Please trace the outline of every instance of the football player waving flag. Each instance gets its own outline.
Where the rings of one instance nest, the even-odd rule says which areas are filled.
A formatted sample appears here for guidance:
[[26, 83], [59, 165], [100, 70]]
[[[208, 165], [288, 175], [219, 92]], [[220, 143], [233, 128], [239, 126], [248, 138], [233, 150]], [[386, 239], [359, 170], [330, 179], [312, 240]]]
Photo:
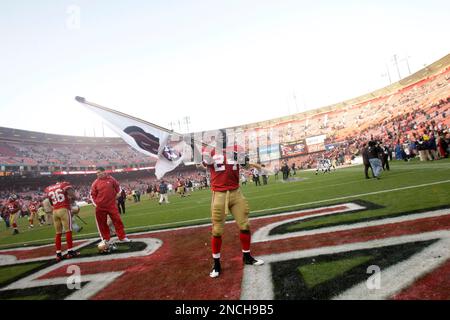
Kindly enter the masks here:
[[[251, 236], [248, 216], [249, 212], [248, 202], [239, 189], [239, 170], [240, 166], [237, 154], [242, 152], [237, 145], [227, 146], [225, 130], [221, 130], [222, 136], [218, 143], [224, 146], [220, 148], [215, 148], [207, 147], [203, 152], [203, 165], [209, 169], [211, 180], [212, 197], [211, 208], [212, 230], [211, 244], [212, 248], [213, 266], [209, 276], [215, 278], [219, 276], [221, 272], [221, 265], [220, 261], [221, 255], [222, 235], [224, 230], [225, 220], [228, 212], [231, 212], [240, 230], [239, 236], [243, 255], [243, 263], [249, 265], [261, 265], [265, 262], [259, 259], [256, 259], [251, 255], [250, 250]], [[252, 167], [261, 169], [261, 166], [257, 164], [250, 164], [245, 156], [245, 161], [241, 164], [246, 168]]]

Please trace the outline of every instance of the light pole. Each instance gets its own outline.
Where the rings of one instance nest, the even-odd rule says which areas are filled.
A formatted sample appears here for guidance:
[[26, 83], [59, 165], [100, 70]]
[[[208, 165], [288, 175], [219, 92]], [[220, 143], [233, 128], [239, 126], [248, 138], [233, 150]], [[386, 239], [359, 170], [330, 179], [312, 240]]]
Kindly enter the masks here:
[[296, 112], [298, 113], [299, 112], [297, 102], [297, 100], [296, 95], [294, 90], [293, 92], [293, 96], [296, 108]]
[[411, 75], [410, 66], [409, 67], [409, 62], [408, 58], [412, 58], [410, 56], [406, 55], [405, 58], [404, 58], [399, 61], [404, 61], [406, 62], [409, 74], [410, 75]]
[[190, 118], [191, 117], [187, 116], [183, 118], [186, 128], [186, 132], [190, 133], [189, 132], [189, 125], [191, 122], [190, 123]]
[[398, 73], [399, 79], [400, 81], [401, 79], [401, 77], [398, 65], [397, 55], [395, 54], [394, 53], [393, 58], [394, 64], [396, 67]]
[[173, 132], [173, 127], [175, 123], [174, 123], [172, 120], [169, 124], [170, 127]]
[[392, 84], [392, 82], [388, 66], [389, 65], [385, 64], [386, 68], [386, 73], [384, 73], [380, 76], [385, 77], [387, 76], [389, 80], [389, 84]]

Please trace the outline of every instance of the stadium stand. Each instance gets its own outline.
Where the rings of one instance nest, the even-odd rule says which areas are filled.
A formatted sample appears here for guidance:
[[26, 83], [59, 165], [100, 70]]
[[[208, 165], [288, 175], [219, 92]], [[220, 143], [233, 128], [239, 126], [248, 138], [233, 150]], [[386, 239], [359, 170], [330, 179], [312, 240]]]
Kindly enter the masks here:
[[0, 165], [4, 166], [1, 171], [10, 173], [19, 172], [27, 174], [33, 172], [74, 171], [88, 171], [100, 165], [110, 168], [136, 168], [150, 166], [154, 164], [155, 161], [135, 151], [131, 148], [119, 138], [96, 138], [63, 136], [6, 128], [0, 128]]
[[[398, 82], [369, 94], [322, 108], [271, 120], [230, 128], [243, 131], [249, 143], [253, 143], [262, 132], [268, 136], [276, 129], [280, 135], [279, 144], [290, 145], [304, 143], [306, 139], [323, 135], [325, 139], [321, 147], [313, 149], [308, 145], [305, 151], [284, 155], [279, 152], [265, 164], [269, 168], [280, 167], [280, 160], [286, 160], [297, 163], [297, 167], [305, 169], [315, 167], [317, 159], [323, 156], [336, 159], [337, 164], [348, 164], [359, 154], [362, 147], [369, 139], [381, 140], [393, 150], [396, 145], [411, 145], [426, 136], [434, 136], [439, 141], [448, 142], [450, 121], [448, 116], [450, 107], [450, 54], [433, 64]], [[119, 138], [79, 137], [49, 134], [9, 128], [0, 128], [0, 200], [12, 192], [20, 192], [29, 197], [34, 192], [38, 192], [52, 181], [55, 173], [74, 171], [81, 173], [71, 177], [82, 193], [88, 193], [88, 186], [94, 177], [92, 173], [96, 166], [102, 166], [109, 170], [120, 169], [125, 172], [114, 174], [129, 190], [138, 187], [144, 189], [156, 182], [153, 173], [154, 160], [135, 151]], [[182, 166], [166, 177], [170, 182], [174, 182], [179, 175], [201, 182], [205, 177], [193, 167]]]

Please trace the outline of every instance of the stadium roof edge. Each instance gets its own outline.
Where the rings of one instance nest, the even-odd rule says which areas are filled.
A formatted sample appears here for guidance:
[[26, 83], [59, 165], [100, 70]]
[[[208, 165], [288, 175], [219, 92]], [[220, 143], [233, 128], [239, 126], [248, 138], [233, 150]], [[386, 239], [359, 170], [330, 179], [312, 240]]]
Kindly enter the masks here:
[[423, 68], [411, 75], [387, 86], [357, 97], [339, 102], [334, 104], [303, 112], [277, 118], [236, 126], [225, 128], [228, 129], [233, 129], [237, 128], [248, 129], [257, 128], [263, 126], [267, 127], [268, 126], [284, 122], [288, 122], [308, 117], [313, 115], [317, 115], [332, 110], [336, 110], [348, 106], [352, 106], [369, 102], [369, 101], [381, 98], [395, 93], [410, 86], [420, 82], [431, 77], [450, 70], [450, 53], [435, 62]]
[[62, 135], [45, 133], [12, 128], [4, 127], [0, 127], [0, 140], [5, 141], [16, 141], [36, 142], [40, 143], [50, 141], [53, 143], [72, 144], [96, 144], [100, 143], [111, 144], [126, 144], [121, 138], [115, 137], [86, 137], [78, 136]]

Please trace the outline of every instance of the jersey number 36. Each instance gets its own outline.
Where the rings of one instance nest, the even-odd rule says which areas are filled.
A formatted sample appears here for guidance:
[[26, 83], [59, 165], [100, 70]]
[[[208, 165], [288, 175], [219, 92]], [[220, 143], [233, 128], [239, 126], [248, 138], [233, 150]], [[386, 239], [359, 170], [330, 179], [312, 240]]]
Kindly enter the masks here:
[[53, 204], [57, 203], [61, 203], [65, 201], [65, 197], [64, 193], [62, 189], [57, 189], [54, 191], [52, 191], [48, 193], [51, 198]]

